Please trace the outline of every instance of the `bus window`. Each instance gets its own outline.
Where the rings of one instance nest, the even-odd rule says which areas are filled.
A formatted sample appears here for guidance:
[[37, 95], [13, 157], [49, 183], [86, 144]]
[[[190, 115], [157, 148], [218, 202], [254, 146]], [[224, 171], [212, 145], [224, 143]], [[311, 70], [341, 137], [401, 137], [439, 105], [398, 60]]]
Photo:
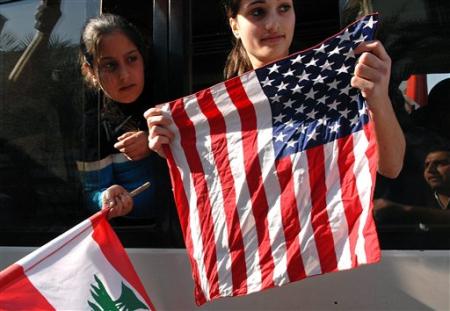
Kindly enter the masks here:
[[[450, 46], [449, 25], [450, 4], [442, 2], [372, 0], [374, 1], [341, 1], [341, 24], [348, 23], [359, 15], [379, 11], [380, 21], [377, 37], [384, 45], [392, 60], [390, 87], [390, 97], [400, 123], [404, 132], [407, 144], [403, 169], [398, 178], [392, 180], [379, 176], [374, 197], [374, 210], [382, 247], [386, 249], [450, 249], [448, 235], [450, 231], [450, 211], [448, 204], [450, 184], [441, 181], [450, 178], [450, 172], [443, 163], [450, 160], [450, 152], [445, 151], [450, 147], [450, 116], [448, 112], [450, 107], [450, 81], [438, 83], [441, 80], [447, 78], [450, 71], [450, 63], [447, 52]], [[433, 169], [433, 177], [427, 172], [427, 167], [435, 167], [437, 163], [442, 163], [441, 169]], [[439, 86], [439, 90], [433, 87], [437, 82]]]
[[75, 155], [81, 147], [79, 133], [83, 105], [81, 99], [83, 87], [79, 72], [78, 57], [78, 46], [80, 30], [85, 20], [99, 12], [99, 1], [93, 0], [67, 1], [49, 1], [30, 0], [26, 1], [0, 1], [0, 185], [0, 245], [40, 245], [77, 223], [85, 216], [78, 175], [75, 164]]

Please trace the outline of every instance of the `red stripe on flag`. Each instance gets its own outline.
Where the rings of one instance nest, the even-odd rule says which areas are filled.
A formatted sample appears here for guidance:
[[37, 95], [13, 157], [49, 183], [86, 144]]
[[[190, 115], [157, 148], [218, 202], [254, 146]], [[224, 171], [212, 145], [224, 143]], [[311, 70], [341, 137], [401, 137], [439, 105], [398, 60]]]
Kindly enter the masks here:
[[311, 224], [313, 228], [318, 254], [320, 261], [322, 273], [330, 272], [337, 270], [337, 261], [333, 237], [326, 208], [327, 204], [326, 199], [326, 195], [327, 191], [325, 177], [325, 160], [323, 146], [319, 146], [307, 150], [308, 167], [311, 196]]
[[[365, 246], [366, 254], [368, 263], [374, 263], [380, 261], [381, 255], [376, 227], [372, 215], [373, 205], [373, 201], [371, 200], [366, 223], [363, 232], [366, 241]], [[369, 122], [364, 128], [365, 134], [369, 142], [369, 145], [366, 151], [366, 157], [368, 158], [369, 164], [370, 173], [372, 177], [372, 186], [371, 193], [370, 197], [373, 198], [374, 191], [376, 179], [376, 175], [378, 162], [378, 157], [377, 146], [375, 138], [375, 131], [373, 122]]]
[[239, 113], [242, 129], [242, 141], [244, 153], [244, 163], [247, 183], [251, 197], [252, 207], [258, 239], [259, 247], [260, 264], [262, 276], [262, 288], [266, 288], [275, 286], [273, 279], [274, 267], [274, 260], [272, 256], [270, 239], [269, 237], [267, 216], [269, 208], [262, 178], [262, 172], [258, 156], [257, 141], [257, 125], [255, 109], [248, 97], [239, 78], [238, 77], [225, 82], [228, 94]]
[[34, 286], [29, 280], [25, 274], [23, 267], [17, 264], [13, 264], [6, 269], [0, 272], [0, 310], [56, 310], [39, 291]]
[[[205, 267], [207, 272], [210, 288], [210, 299], [221, 296], [219, 292], [217, 259], [213, 219], [212, 220], [211, 207], [207, 184], [200, 157], [196, 148], [196, 135], [194, 125], [185, 111], [182, 99], [176, 101], [171, 107], [171, 113], [180, 133], [180, 141], [189, 166], [194, 185], [195, 190], [197, 197], [197, 206], [199, 214], [203, 247]], [[190, 189], [185, 190], [190, 191]]]
[[357, 266], [357, 259], [355, 251], [356, 247], [356, 243], [358, 238], [359, 218], [362, 212], [362, 207], [357, 187], [356, 177], [354, 173], [354, 169], [355, 157], [353, 152], [354, 146], [353, 135], [348, 135], [348, 136], [337, 140], [339, 152], [338, 153], [338, 164], [340, 176], [342, 202], [347, 220], [349, 240], [352, 265], [352, 267]]
[[293, 281], [305, 278], [306, 275], [300, 251], [300, 244], [299, 235], [301, 228], [300, 224], [294, 187], [293, 175], [292, 174], [293, 169], [290, 157], [284, 157], [276, 162], [277, 175], [280, 182], [281, 194], [281, 206], [283, 227], [287, 250], [287, 270], [290, 281]]
[[136, 289], [139, 294], [143, 297], [149, 307], [153, 310], [155, 309], [150, 300], [131, 262], [120, 241], [106, 219], [106, 213], [101, 214], [99, 213], [91, 218], [93, 229], [92, 237], [97, 243], [106, 259], [111, 263], [118, 273], [124, 277], [128, 283]]
[[195, 289], [195, 299], [197, 305], [202, 305], [207, 301], [202, 290], [198, 285], [201, 284], [199, 273], [199, 268], [196, 261], [192, 256], [194, 252], [189, 219], [189, 203], [184, 190], [181, 176], [176, 165], [170, 148], [165, 144], [164, 149], [165, 155], [167, 156], [169, 169], [171, 173], [170, 175], [175, 199], [177, 203], [176, 205], [183, 234], [185, 243], [188, 250], [189, 259], [191, 264], [194, 282], [196, 286]]
[[210, 89], [206, 89], [205, 91], [197, 93], [197, 98], [200, 108], [207, 119], [210, 127], [212, 151], [219, 175], [222, 191], [222, 195], [227, 224], [228, 238], [228, 244], [232, 259], [231, 269], [233, 284], [233, 293], [234, 295], [247, 293], [247, 275], [243, 239], [236, 204], [236, 192], [232, 173], [228, 156], [228, 148], [226, 136], [226, 126], [224, 118], [214, 102]]

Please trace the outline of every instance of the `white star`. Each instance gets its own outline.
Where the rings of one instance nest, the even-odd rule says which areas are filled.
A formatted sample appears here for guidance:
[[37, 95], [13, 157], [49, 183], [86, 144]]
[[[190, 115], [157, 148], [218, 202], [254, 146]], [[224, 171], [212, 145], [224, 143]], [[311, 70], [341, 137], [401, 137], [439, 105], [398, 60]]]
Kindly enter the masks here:
[[340, 73], [348, 73], [348, 70], [350, 66], [345, 66], [345, 64], [342, 64], [341, 69], [340, 67], [337, 71], [338, 75]]
[[312, 66], [316, 66], [316, 60], [313, 58], [312, 58], [309, 63], [306, 64], [306, 67]]
[[348, 29], [345, 29], [345, 32], [341, 35], [337, 37], [340, 39], [340, 42], [346, 41], [350, 41], [351, 39], [350, 33], [349, 33]]
[[354, 102], [358, 103], [359, 101], [359, 96], [360, 95], [356, 94], [350, 97], [352, 102]]
[[377, 22], [373, 20], [373, 16], [372, 15], [368, 21], [363, 21], [365, 24], [364, 28], [368, 27], [372, 29], [375, 23], [376, 24]]
[[287, 147], [290, 148], [295, 148], [296, 142], [297, 141], [291, 140], [287, 143]]
[[336, 46], [333, 50], [329, 52], [329, 56], [330, 56], [334, 54], [339, 54], [341, 49], [343, 49], [343, 47]]
[[324, 96], [317, 100], [317, 102], [324, 104], [325, 104], [325, 102], [328, 97], [329, 96], [325, 96], [324, 94]]
[[293, 72], [290, 68], [287, 72], [282, 74], [284, 77], [291, 76], [293, 76], [294, 70]]
[[318, 48], [314, 49], [315, 52], [316, 50], [316, 53], [325, 53], [325, 49], [327, 46], [323, 44]]
[[307, 74], [305, 70], [303, 70], [303, 71], [300, 75], [296, 76], [299, 80], [298, 82], [302, 82], [301, 81], [309, 79], [309, 75], [311, 74]]
[[366, 38], [362, 33], [359, 38], [354, 40], [355, 43], [359, 43], [365, 41]]
[[339, 111], [339, 113], [347, 119], [348, 117], [348, 115], [351, 111], [347, 108], [343, 111]]
[[272, 82], [275, 80], [269, 80], [269, 79], [267, 76], [266, 79], [263, 81], [260, 82], [263, 84], [263, 87], [270, 86], [272, 86]]
[[315, 111], [314, 109], [312, 110], [308, 113], [306, 114], [309, 118], [314, 119], [315, 119], [315, 115], [319, 112], [317, 111]]
[[276, 137], [276, 141], [280, 141], [283, 142], [285, 136], [286, 136], [281, 130], [278, 135]]
[[301, 106], [295, 109], [296, 113], [299, 114], [303, 114], [304, 112], [305, 106], [301, 105]]
[[304, 56], [300, 55], [296, 55], [298, 56], [294, 59], [291, 59], [291, 64], [300, 63], [301, 63], [302, 59]]
[[346, 87], [340, 90], [341, 95], [342, 94], [349, 95], [349, 93], [352, 88], [350, 85], [347, 85]]
[[280, 102], [280, 100], [281, 96], [277, 94], [276, 94], [272, 97], [269, 98], [274, 102]]
[[313, 99], [314, 99], [314, 96], [317, 92], [318, 91], [314, 91], [312, 87], [310, 90], [306, 95], [306, 99], [310, 98]]
[[272, 72], [277, 72], [278, 74], [278, 69], [280, 66], [276, 64], [275, 64], [267, 69], [269, 69], [269, 74], [274, 73]]
[[330, 118], [327, 118], [324, 114], [324, 117], [317, 120], [317, 126], [326, 125], [326, 124], [329, 119]]
[[348, 51], [343, 54], [346, 58], [344, 59], [346, 60], [350, 58], [355, 58], [354, 50], [351, 47]]
[[336, 122], [335, 124], [334, 122], [330, 128], [330, 131], [333, 132], [337, 132], [341, 125], [340, 124]]
[[274, 117], [274, 121], [277, 122], [281, 123], [283, 122], [282, 120], [285, 116], [284, 114], [280, 113], [279, 115]]
[[313, 132], [312, 132], [308, 134], [307, 135], [308, 141], [312, 140], [316, 140], [318, 138], [316, 138], [318, 134], [315, 130], [314, 128]]
[[328, 83], [328, 86], [329, 90], [334, 89], [338, 89], [338, 85], [339, 81], [335, 79], [333, 82]]
[[287, 89], [288, 84], [286, 84], [282, 81], [278, 86], [276, 86], [278, 89], [278, 91], [285, 90]]
[[326, 59], [325, 63], [320, 66], [321, 67], [321, 71], [330, 70], [331, 70], [332, 66], [335, 63], [331, 63], [327, 60]]
[[292, 108], [292, 104], [296, 102], [295, 101], [291, 99], [289, 99], [289, 100], [283, 103], [283, 104], [287, 109], [287, 107]]
[[304, 124], [302, 124], [297, 128], [296, 132], [299, 133], [304, 134], [306, 131], [308, 127]]
[[298, 85], [297, 85], [292, 89], [292, 93], [294, 94], [297, 93], [301, 93], [301, 91], [302, 87]]
[[337, 107], [340, 103], [335, 100], [334, 99], [333, 103], [329, 104], [329, 109], [332, 109], [337, 111], [338, 109]]
[[350, 120], [351, 126], [356, 126], [359, 122], [359, 117], [355, 115], [355, 116]]
[[361, 107], [358, 111], [359, 115], [362, 116], [367, 114], [367, 108], [365, 106]]
[[285, 127], [289, 128], [293, 128], [294, 127], [294, 123], [292, 119], [291, 119], [286, 122], [285, 123]]
[[316, 78], [312, 79], [315, 83], [324, 83], [324, 81], [325, 77], [323, 77], [319, 74]]

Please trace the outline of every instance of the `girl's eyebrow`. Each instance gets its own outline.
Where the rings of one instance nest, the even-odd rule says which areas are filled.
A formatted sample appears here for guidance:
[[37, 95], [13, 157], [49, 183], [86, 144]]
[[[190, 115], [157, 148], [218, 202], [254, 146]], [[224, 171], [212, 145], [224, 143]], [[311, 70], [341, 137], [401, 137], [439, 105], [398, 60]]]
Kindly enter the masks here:
[[[114, 60], [114, 57], [110, 56], [104, 56], [100, 58], [99, 61], [108, 60]], [[131, 50], [125, 53], [124, 55], [129, 55], [134, 53], [139, 52], [138, 49], [135, 49]]]
[[267, 1], [263, 0], [257, 0], [253, 1], [248, 4], [247, 3], [247, 7], [250, 7], [257, 4], [263, 4]]

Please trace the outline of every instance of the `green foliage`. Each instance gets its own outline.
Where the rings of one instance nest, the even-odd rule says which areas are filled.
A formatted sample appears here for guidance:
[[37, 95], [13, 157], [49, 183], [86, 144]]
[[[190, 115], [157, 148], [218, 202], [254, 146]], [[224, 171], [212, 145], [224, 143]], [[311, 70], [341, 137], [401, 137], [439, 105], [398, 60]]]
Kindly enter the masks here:
[[88, 300], [88, 304], [93, 311], [132, 311], [140, 309], [148, 310], [147, 306], [136, 297], [135, 293], [128, 287], [122, 282], [121, 294], [118, 300], [114, 301], [107, 291], [105, 287], [99, 278], [95, 274], [94, 276], [97, 286], [91, 283], [91, 295], [96, 303], [89, 301]]

